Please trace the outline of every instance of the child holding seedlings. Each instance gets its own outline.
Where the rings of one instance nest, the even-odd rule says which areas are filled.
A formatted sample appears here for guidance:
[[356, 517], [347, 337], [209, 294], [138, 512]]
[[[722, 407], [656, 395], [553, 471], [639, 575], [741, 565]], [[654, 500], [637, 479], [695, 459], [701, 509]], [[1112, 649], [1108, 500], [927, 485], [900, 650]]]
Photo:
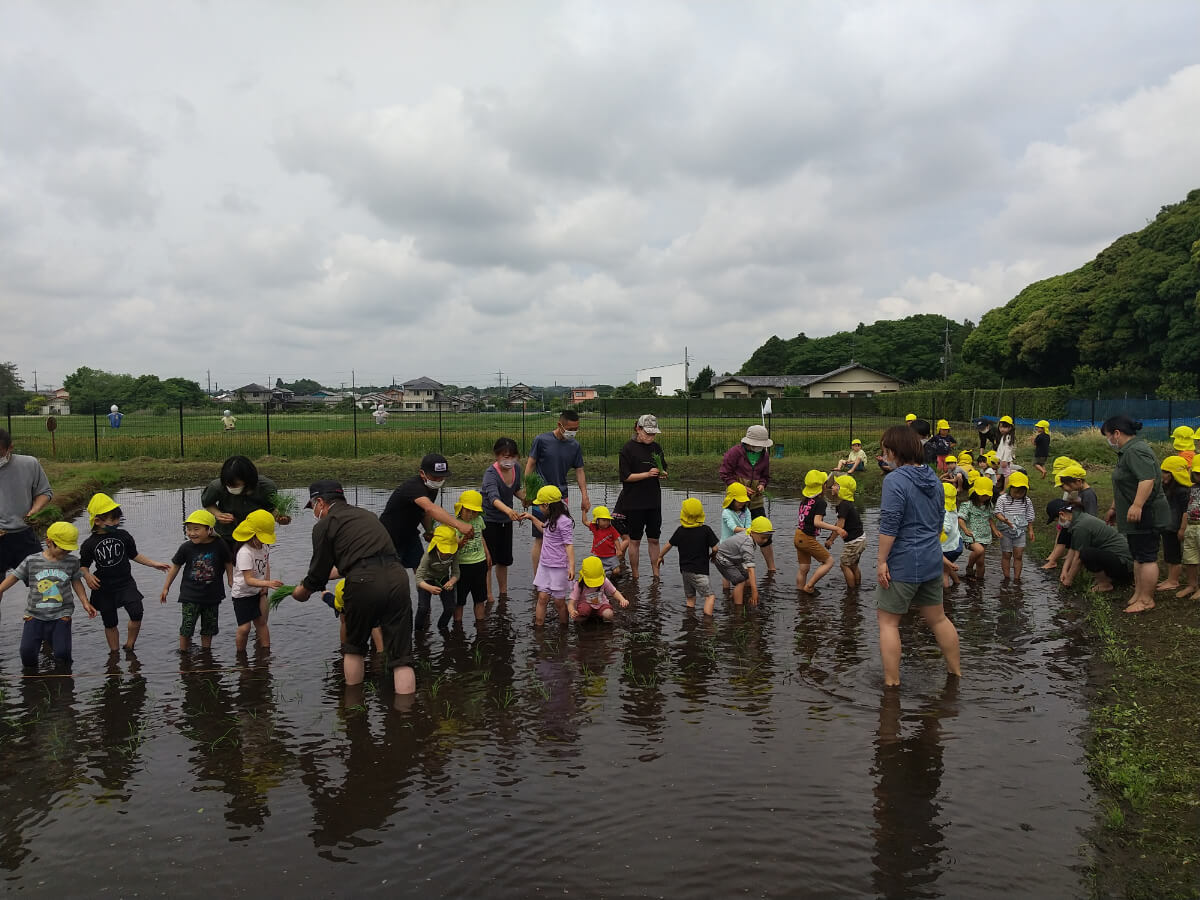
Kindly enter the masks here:
[[[516, 512], [513, 499], [525, 500], [526, 496], [518, 470], [519, 450], [515, 440], [503, 436], [494, 443], [493, 450], [495, 460], [484, 473], [482, 486], [484, 530], [483, 534], [496, 578], [496, 586], [500, 601], [508, 600], [508, 570], [513, 562], [513, 524], [530, 519], [530, 515], [524, 512]], [[488, 582], [489, 600], [491, 597], [491, 580], [489, 571]]]
[[182, 617], [178, 649], [183, 653], [190, 648], [196, 625], [199, 620], [202, 648], [211, 649], [212, 637], [218, 633], [219, 604], [225, 598], [225, 583], [233, 584], [234, 561], [226, 542], [216, 535], [216, 519], [208, 510], [200, 509], [192, 512], [183, 523], [186, 539], [173, 556], [160, 597], [160, 603], [165, 604], [172, 584], [177, 576], [182, 575], [179, 592]]
[[[728, 486], [723, 502], [723, 509], [721, 523], [721, 540], [725, 540], [737, 534], [745, 532], [749, 529], [753, 518], [748, 506], [750, 498], [745, 485], [739, 482], [734, 482]], [[723, 578], [722, 583], [723, 590], [728, 591], [731, 584]]]
[[439, 631], [447, 628], [457, 609], [455, 588], [460, 579], [461, 573], [458, 555], [460, 548], [457, 531], [450, 526], [440, 525], [435, 529], [427, 551], [423, 556], [415, 571], [418, 599], [418, 606], [414, 624], [415, 631], [419, 633], [428, 628], [431, 616], [431, 599], [435, 594], [442, 602], [442, 611], [437, 624]]
[[79, 548], [77, 528], [68, 522], [57, 522], [48, 527], [42, 551], [25, 558], [0, 581], [0, 600], [8, 589], [21, 580], [28, 586], [25, 614], [19, 653], [23, 666], [35, 669], [43, 642], [50, 642], [55, 660], [68, 666], [72, 661], [71, 625], [74, 609], [73, 592], [89, 617], [94, 618], [97, 613], [84, 592], [79, 559], [71, 554]]
[[839, 472], [844, 471], [850, 474], [865, 472], [867, 456], [862, 447], [862, 442], [855, 437], [851, 442], [850, 450], [845, 458], [838, 460], [835, 471]]
[[275, 543], [275, 516], [267, 510], [259, 509], [250, 512], [234, 530], [233, 538], [241, 543], [236, 553], [233, 583], [231, 592], [237, 628], [234, 647], [239, 654], [247, 649], [250, 630], [253, 625], [260, 649], [270, 649], [270, 636], [266, 613], [268, 589], [280, 588], [284, 582], [270, 579], [269, 546]]
[[542, 511], [542, 518], [534, 517], [534, 525], [541, 533], [541, 548], [538, 565], [534, 578], [534, 585], [537, 590], [535, 624], [540, 627], [544, 624], [547, 606], [550, 601], [554, 602], [561, 624], [566, 625], [568, 612], [566, 602], [575, 573], [573, 538], [574, 523], [569, 514], [560, 489], [553, 485], [546, 485], [539, 490], [535, 503]]
[[[794, 540], [799, 566], [796, 578], [797, 590], [807, 594], [814, 594], [817, 583], [832, 569], [833, 561], [831, 553], [817, 538], [817, 530], [826, 530], [845, 538], [847, 532], [835, 524], [824, 520], [827, 504], [823, 496], [829, 476], [818, 470], [809, 470], [806, 474]], [[813, 557], [817, 559], [819, 566], [810, 580], [809, 573]]]
[[[454, 613], [455, 624], [461, 624], [465, 605], [470, 597], [474, 607], [474, 619], [477, 624], [484, 619], [488, 598], [488, 571], [491, 565], [490, 554], [481, 530], [476, 529], [471, 536], [461, 541], [458, 556], [460, 575], [459, 587], [456, 593], [457, 603]], [[470, 524], [483, 513], [483, 499], [480, 491], [468, 490], [463, 492], [454, 507], [455, 515], [461, 520]]]
[[1179, 598], [1200, 599], [1200, 473], [1196, 471], [1200, 466], [1200, 459], [1193, 458], [1191, 479], [1193, 484], [1189, 490], [1187, 511], [1179, 533], [1182, 537], [1182, 562], [1188, 572], [1188, 584], [1175, 595]]
[[[856, 479], [849, 475], [838, 475], [833, 493], [837, 502], [836, 510], [837, 518], [836, 524], [843, 534], [843, 546], [839, 562], [841, 570], [848, 587], [856, 588], [861, 586], [862, 578], [859, 562], [866, 545], [864, 529], [854, 500], [857, 487]], [[835, 538], [835, 533], [831, 533], [825, 544], [826, 549], [831, 549]]]
[[616, 600], [622, 609], [627, 608], [629, 603], [605, 575], [603, 563], [599, 557], [589, 556], [582, 561], [580, 568], [580, 579], [574, 583], [567, 602], [569, 616], [573, 621], [582, 622], [595, 615], [605, 622], [611, 622], [614, 614], [610, 600]]
[[1167, 456], [1161, 463], [1162, 482], [1170, 512], [1170, 518], [1167, 529], [1162, 533], [1162, 545], [1163, 559], [1168, 567], [1167, 577], [1156, 585], [1156, 591], [1179, 590], [1181, 585], [1182, 565], [1182, 535], [1186, 535], [1186, 521], [1192, 483], [1191, 471], [1188, 463], [1181, 455]]
[[613, 524], [612, 513], [604, 506], [596, 506], [595, 508], [584, 513], [584, 524], [592, 534], [592, 555], [600, 559], [603, 564], [606, 577], [613, 577], [620, 572], [619, 549], [621, 535]]
[[87, 508], [91, 533], [80, 548], [81, 573], [85, 583], [92, 592], [91, 603], [100, 613], [110, 654], [116, 654], [119, 646], [118, 609], [124, 608], [128, 619], [124, 650], [133, 651], [144, 615], [143, 596], [132, 576], [130, 561], [165, 572], [170, 565], [149, 558], [139, 552], [133, 537], [120, 527], [123, 511], [108, 494], [96, 493], [90, 500]]
[[659, 566], [673, 547], [679, 549], [679, 564], [685, 591], [685, 603], [688, 609], [694, 608], [697, 596], [702, 596], [704, 600], [704, 616], [712, 616], [715, 603], [715, 596], [710, 587], [710, 554], [719, 543], [717, 536], [705, 523], [705, 515], [702, 503], [698, 498], [686, 498], [681, 507], [680, 524], [662, 550], [658, 560]]
[[1008, 479], [1006, 491], [995, 504], [995, 517], [1006, 526], [1001, 533], [1001, 567], [1004, 580], [1010, 579], [1010, 563], [1015, 580], [1020, 580], [1023, 566], [1023, 554], [1026, 543], [1034, 540], [1033, 522], [1035, 513], [1032, 501], [1028, 496], [1029, 477], [1023, 472], [1013, 472]]
[[720, 542], [714, 550], [712, 558], [714, 563], [726, 582], [732, 585], [734, 603], [739, 606], [743, 605], [746, 583], [750, 588], [749, 604], [757, 607], [759, 598], [755, 574], [755, 548], [765, 546], [773, 533], [773, 524], [764, 515], [752, 520], [749, 529]]
[[981, 476], [976, 479], [970, 490], [968, 500], [959, 507], [958, 513], [960, 530], [969, 551], [966, 576], [982, 580], [985, 572], [986, 549], [994, 539], [999, 540], [1001, 536], [994, 523], [993, 484], [991, 480]]
[[953, 484], [944, 481], [943, 485], [945, 510], [940, 541], [943, 555], [943, 588], [960, 584], [958, 573], [957, 559], [961, 556], [963, 545], [957, 508], [957, 490]]
[[1049, 421], [1042, 419], [1034, 425], [1035, 431], [1032, 439], [1034, 447], [1034, 463], [1042, 478], [1045, 478], [1047, 473], [1046, 466], [1050, 450]]

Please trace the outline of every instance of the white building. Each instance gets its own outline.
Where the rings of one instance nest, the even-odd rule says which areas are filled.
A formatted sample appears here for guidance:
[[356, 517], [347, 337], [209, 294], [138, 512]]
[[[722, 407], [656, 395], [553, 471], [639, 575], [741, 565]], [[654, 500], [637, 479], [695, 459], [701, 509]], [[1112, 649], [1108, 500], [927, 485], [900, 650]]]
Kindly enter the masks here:
[[634, 381], [637, 385], [648, 381], [657, 388], [660, 396], [672, 398], [677, 390], [682, 391], [686, 390], [686, 368], [683, 362], [672, 364], [653, 367], [637, 370]]

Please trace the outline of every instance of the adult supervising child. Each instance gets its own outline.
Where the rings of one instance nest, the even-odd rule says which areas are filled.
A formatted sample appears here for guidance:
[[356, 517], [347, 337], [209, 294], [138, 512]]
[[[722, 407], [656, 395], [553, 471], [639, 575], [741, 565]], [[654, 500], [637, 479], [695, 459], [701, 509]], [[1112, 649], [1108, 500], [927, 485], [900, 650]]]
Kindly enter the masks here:
[[710, 557], [713, 550], [719, 543], [717, 536], [705, 523], [705, 514], [701, 501], [696, 498], [688, 498], [683, 501], [680, 516], [680, 524], [662, 549], [658, 562], [659, 566], [673, 547], [679, 549], [679, 565], [684, 585], [686, 606], [690, 609], [695, 607], [697, 596], [703, 597], [705, 616], [713, 615], [715, 599], [710, 583]]
[[436, 503], [437, 497], [450, 473], [449, 463], [442, 454], [430, 453], [424, 456], [416, 474], [404, 481], [392, 492], [379, 519], [391, 538], [397, 554], [405, 568], [415, 570], [424, 555], [424, 549], [421, 539], [421, 531], [432, 534], [435, 522], [453, 528], [466, 538], [474, 533], [474, 526], [460, 520]]
[[[555, 429], [537, 436], [531, 445], [524, 471], [525, 475], [537, 473], [546, 485], [556, 487], [560, 493], [565, 509], [568, 499], [567, 475], [574, 468], [576, 481], [580, 494], [580, 514], [586, 513], [590, 506], [582, 449], [577, 440], [580, 424], [578, 411], [565, 409], [560, 412]], [[542, 528], [534, 531], [534, 539], [531, 554], [532, 569], [537, 572], [544, 533]], [[538, 516], [536, 498], [526, 497], [526, 501], [535, 504], [534, 517]]]

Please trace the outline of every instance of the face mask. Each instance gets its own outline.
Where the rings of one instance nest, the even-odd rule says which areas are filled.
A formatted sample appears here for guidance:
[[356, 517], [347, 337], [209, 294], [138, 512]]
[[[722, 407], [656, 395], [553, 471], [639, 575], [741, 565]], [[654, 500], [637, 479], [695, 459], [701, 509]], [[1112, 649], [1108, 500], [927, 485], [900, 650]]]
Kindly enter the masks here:
[[1105, 438], [1109, 446], [1114, 450], [1120, 450], [1120, 445], [1115, 441], [1113, 437], [1109, 436]]
[[564, 430], [563, 435], [565, 439], [570, 440], [575, 439], [578, 432], [576, 428], [576, 430]]
[[101, 530], [105, 533], [111, 533], [115, 532], [119, 529], [118, 525], [109, 524], [103, 526]]
[[7, 465], [8, 465], [11, 459], [11, 452], [0, 459], [0, 468], [2, 468]]
[[514, 468], [516, 464], [516, 460], [512, 459], [501, 459], [499, 463], [502, 469], [510, 469]]
[[1073, 524], [1073, 519], [1067, 519], [1065, 520], [1060, 518], [1058, 521], [1061, 528], [1065, 529], [1069, 529]]
[[444, 482], [440, 480], [423, 479], [423, 483], [431, 490], [439, 490], [442, 486]]
[[244, 490], [244, 486], [240, 486], [236, 487], [227, 486], [226, 489], [231, 495], [237, 496], [242, 494]]

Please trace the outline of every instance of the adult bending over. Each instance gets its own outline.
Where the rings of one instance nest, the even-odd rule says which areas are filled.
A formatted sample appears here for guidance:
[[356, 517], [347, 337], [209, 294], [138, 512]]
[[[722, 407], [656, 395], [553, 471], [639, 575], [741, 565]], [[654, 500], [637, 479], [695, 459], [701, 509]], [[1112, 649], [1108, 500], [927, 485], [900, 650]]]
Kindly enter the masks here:
[[958, 633], [944, 612], [943, 602], [941, 534], [945, 496], [940, 480], [933, 470], [924, 464], [924, 452], [920, 439], [912, 428], [892, 425], [881, 437], [882, 453], [893, 470], [883, 483], [879, 519], [877, 620], [885, 686], [899, 686], [901, 649], [899, 626], [903, 615], [915, 604], [933, 632], [951, 675], [961, 675]]
[[[719, 478], [727, 487], [737, 481], [746, 487], [750, 499], [749, 506], [752, 519], [765, 518], [765, 494], [770, 475], [770, 459], [769, 448], [774, 446], [766, 428], [760, 424], [748, 427], [744, 438], [725, 453], [719, 468]], [[760, 548], [769, 574], [777, 571], [775, 563], [771, 533], [766, 533]]]

